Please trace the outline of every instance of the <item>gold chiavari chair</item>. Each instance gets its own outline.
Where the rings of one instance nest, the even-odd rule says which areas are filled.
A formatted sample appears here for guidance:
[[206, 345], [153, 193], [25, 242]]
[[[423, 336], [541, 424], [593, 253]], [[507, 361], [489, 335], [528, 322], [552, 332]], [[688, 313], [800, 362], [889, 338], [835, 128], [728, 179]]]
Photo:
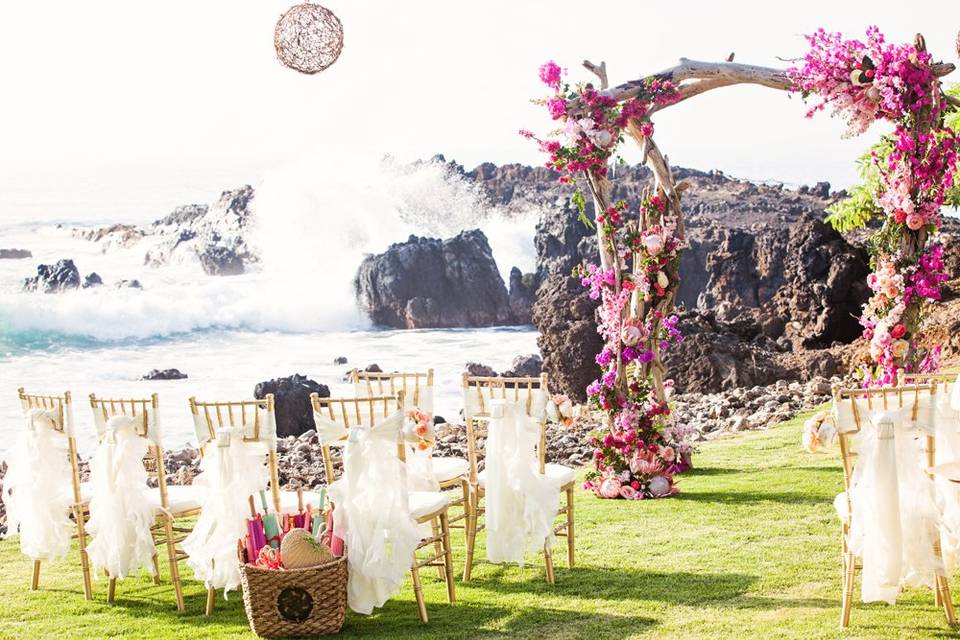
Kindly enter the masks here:
[[935, 382], [939, 385], [944, 385], [949, 388], [956, 380], [958, 375], [958, 371], [947, 371], [935, 373], [901, 373], [898, 381], [901, 386], [906, 386], [920, 384], [932, 384]]
[[[87, 600], [92, 600], [92, 584], [90, 566], [86, 551], [87, 535], [85, 528], [88, 512], [89, 496], [84, 496], [80, 479], [77, 447], [74, 431], [71, 394], [68, 390], [60, 396], [27, 394], [22, 386], [17, 392], [24, 413], [34, 408], [55, 412], [54, 428], [67, 438], [69, 460], [71, 467], [72, 493], [73, 499], [71, 507], [77, 530], [75, 536], [79, 543], [84, 595]], [[41, 561], [34, 561], [31, 590], [37, 590], [39, 585]]]
[[[546, 418], [543, 406], [535, 406], [537, 394], [541, 394], [540, 403], [544, 405], [548, 398], [547, 374], [536, 377], [488, 377], [463, 374], [464, 414], [468, 440], [469, 486], [467, 505], [467, 544], [463, 580], [470, 580], [474, 556], [477, 531], [484, 526], [479, 524], [479, 515], [485, 511], [480, 502], [484, 496], [484, 478], [478, 467], [477, 432], [478, 423], [490, 421], [490, 401], [498, 399], [524, 403], [528, 415], [539, 419], [540, 435], [536, 453], [539, 472], [559, 480], [562, 492], [566, 493], [566, 504], [559, 509], [558, 516], [566, 516], [554, 529], [555, 536], [567, 538], [568, 565], [572, 568], [575, 563], [575, 540], [574, 499], [575, 471], [558, 464], [546, 463]], [[552, 552], [550, 547], [545, 544], [544, 549], [547, 581], [551, 584], [555, 582]]]
[[[433, 413], [433, 398], [434, 372], [431, 368], [424, 372], [372, 372], [353, 369], [350, 376], [358, 397], [395, 396], [398, 392], [402, 392], [406, 409], [415, 408]], [[450, 456], [431, 456], [432, 471], [442, 490], [461, 488], [461, 495], [450, 502], [450, 509], [457, 508], [459, 513], [450, 517], [450, 528], [466, 528], [464, 524], [457, 524], [466, 520], [466, 500], [469, 489], [467, 481], [468, 461], [462, 458]]]
[[[448, 509], [450, 499], [444, 492], [409, 492], [409, 513], [418, 524], [430, 523], [434, 535], [421, 540], [411, 560], [411, 573], [420, 621], [426, 624], [429, 620], [423, 594], [419, 570], [427, 565], [439, 567], [447, 588], [448, 601], [453, 604], [456, 600]], [[314, 413], [323, 415], [347, 429], [356, 426], [372, 427], [404, 406], [403, 392], [399, 391], [396, 395], [378, 396], [359, 398], [321, 398], [314, 392], [310, 397]], [[331, 445], [325, 443], [322, 448], [326, 476], [329, 484], [337, 478], [336, 469]], [[406, 459], [407, 447], [398, 436], [397, 455], [403, 463]], [[417, 552], [433, 545], [432, 554], [425, 558], [418, 557]]]
[[[896, 387], [834, 389], [834, 412], [843, 467], [844, 493], [840, 495], [835, 503], [841, 522], [842, 590], [841, 627], [847, 627], [849, 623], [855, 586], [856, 573], [859, 566], [856, 555], [851, 552], [849, 542], [853, 510], [850, 495], [855, 464], [858, 457], [855, 436], [859, 433], [871, 411], [910, 408], [915, 420], [922, 409], [922, 402], [935, 402], [938, 384], [934, 382], [930, 384], [903, 385]], [[942, 607], [949, 624], [957, 624], [947, 576], [937, 575], [935, 579], [935, 604]], [[932, 468], [935, 458], [935, 438], [931, 435], [924, 435], [925, 465]], [[937, 558], [942, 559], [939, 536], [934, 536], [934, 552]]]
[[[177, 520], [196, 516], [201, 511], [195, 487], [168, 485], [164, 460], [164, 450], [161, 442], [158, 419], [159, 401], [157, 393], [146, 398], [103, 399], [91, 393], [89, 397], [99, 439], [104, 436], [106, 424], [112, 417], [122, 415], [132, 417], [137, 421], [136, 434], [150, 443], [143, 461], [146, 472], [157, 482], [156, 492], [149, 490], [145, 497], [155, 503], [157, 521], [152, 528], [155, 544], [161, 543], [166, 546], [171, 580], [173, 584], [177, 609], [182, 612], [185, 607], [179, 563], [187, 558], [186, 553], [176, 547], [192, 529], [188, 526], [176, 524]], [[116, 578], [111, 576], [108, 585], [108, 602], [114, 603], [116, 588]], [[154, 584], [160, 584], [159, 562], [156, 553], [154, 557]]]

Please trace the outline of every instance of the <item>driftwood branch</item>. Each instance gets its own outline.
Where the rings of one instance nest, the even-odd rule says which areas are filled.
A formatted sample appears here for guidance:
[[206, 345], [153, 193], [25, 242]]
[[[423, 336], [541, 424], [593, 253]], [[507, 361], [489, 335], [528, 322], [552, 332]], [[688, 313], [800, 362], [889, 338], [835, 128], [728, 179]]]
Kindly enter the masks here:
[[600, 83], [600, 89], [605, 90], [609, 87], [609, 83], [607, 74], [605, 61], [601, 61], [600, 66], [596, 65], [588, 60], [584, 60], [582, 64], [588, 70], [598, 76]]

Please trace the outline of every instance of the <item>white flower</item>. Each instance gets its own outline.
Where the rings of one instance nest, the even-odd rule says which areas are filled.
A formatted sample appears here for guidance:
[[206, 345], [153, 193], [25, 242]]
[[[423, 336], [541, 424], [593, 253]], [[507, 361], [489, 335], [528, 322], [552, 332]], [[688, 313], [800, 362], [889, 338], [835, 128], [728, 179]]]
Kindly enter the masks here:
[[590, 132], [594, 128], [595, 124], [594, 120], [590, 118], [583, 118], [577, 121], [577, 123], [584, 132]]
[[661, 288], [666, 288], [669, 284], [669, 280], [667, 276], [664, 271], [659, 271], [657, 275], [657, 281]]

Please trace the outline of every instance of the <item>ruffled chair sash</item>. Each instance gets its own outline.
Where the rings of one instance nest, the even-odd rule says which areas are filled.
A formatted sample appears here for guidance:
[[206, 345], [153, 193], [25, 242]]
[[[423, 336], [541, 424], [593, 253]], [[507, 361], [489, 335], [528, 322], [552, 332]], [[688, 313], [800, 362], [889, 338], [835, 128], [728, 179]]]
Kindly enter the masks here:
[[72, 471], [67, 453], [67, 440], [64, 429], [58, 429], [58, 421], [62, 418], [58, 410], [33, 408], [25, 415], [26, 425], [18, 440], [4, 456], [8, 468], [4, 482], [3, 499], [6, 505], [8, 530], [11, 534], [19, 532], [21, 551], [35, 560], [53, 561], [63, 558], [69, 550], [74, 525], [69, 516], [72, 503]]
[[510, 562], [523, 563], [525, 553], [532, 552], [552, 543], [553, 531], [552, 524], [559, 510], [560, 487], [559, 481], [538, 473], [535, 447], [539, 437], [539, 424], [537, 418], [526, 416], [526, 406], [500, 399], [492, 401], [490, 421], [486, 448], [485, 487], [486, 501], [487, 557], [490, 562]]
[[141, 567], [153, 576], [155, 570], [152, 561], [155, 551], [154, 541], [150, 530], [155, 518], [155, 504], [145, 498], [147, 487], [147, 473], [142, 460], [149, 447], [148, 441], [137, 434], [139, 420], [125, 415], [117, 415], [105, 422], [103, 435], [91, 464], [92, 497], [90, 503], [90, 518], [88, 529], [92, 536], [86, 550], [96, 573], [103, 568], [112, 577], [121, 579]]
[[932, 426], [928, 420], [914, 421], [912, 406], [897, 411], [873, 412], [859, 434], [859, 459], [851, 482], [850, 497], [853, 510], [850, 537], [850, 550], [863, 559], [862, 598], [864, 602], [884, 601], [893, 605], [902, 585], [933, 586], [935, 575], [944, 573], [943, 565], [934, 552], [934, 535], [938, 522], [933, 483], [927, 474], [922, 442], [928, 434], [932, 434]]
[[370, 614], [375, 607], [380, 607], [402, 587], [421, 536], [409, 511], [405, 471], [396, 453], [404, 418], [402, 411], [398, 411], [376, 424], [355, 426], [348, 429], [317, 412], [314, 416], [319, 439], [327, 446], [346, 440], [343, 455], [344, 475], [329, 487], [329, 496], [334, 505], [334, 535], [345, 540], [348, 559], [348, 606], [360, 614]]
[[249, 424], [217, 430], [214, 446], [208, 446], [201, 464], [201, 472], [192, 483], [200, 491], [201, 513], [192, 531], [184, 540], [182, 546], [188, 556], [187, 563], [193, 570], [196, 578], [212, 589], [224, 589], [225, 593], [238, 588], [240, 577], [236, 555], [237, 540], [245, 535], [248, 510], [248, 497], [268, 487], [269, 473], [265, 463], [269, 448], [266, 442], [244, 441], [244, 436], [252, 430]]

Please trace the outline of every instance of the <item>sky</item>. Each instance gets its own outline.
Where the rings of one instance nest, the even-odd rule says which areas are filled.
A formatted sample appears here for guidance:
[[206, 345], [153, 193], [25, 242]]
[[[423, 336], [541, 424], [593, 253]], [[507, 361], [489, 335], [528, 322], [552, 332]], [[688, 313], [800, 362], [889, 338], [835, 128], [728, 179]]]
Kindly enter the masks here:
[[[570, 79], [590, 79], [580, 61], [605, 61], [613, 84], [673, 66], [679, 57], [719, 61], [734, 51], [739, 62], [782, 67], [806, 50], [802, 35], [820, 26], [860, 37], [869, 24], [877, 24], [890, 40], [911, 40], [919, 30], [937, 59], [958, 62], [954, 42], [960, 23], [958, 0], [848, 2], [811, 0], [801, 2], [599, 1], [321, 0], [344, 24], [345, 46], [339, 61], [323, 73], [307, 77], [280, 66], [273, 51], [273, 25], [294, 0], [46, 0], [42, 2], [0, 0], [0, 221], [29, 216], [51, 219], [151, 219], [165, 214], [178, 203], [211, 201], [223, 189], [258, 181], [266, 174], [313, 156], [334, 160], [362, 154], [412, 160], [442, 153], [470, 168], [483, 161], [537, 163], [543, 160], [532, 144], [517, 135], [517, 129], [549, 130], [549, 118], [528, 100], [544, 93], [536, 68], [550, 58], [569, 70]], [[854, 160], [883, 130], [879, 126], [857, 139], [843, 140], [843, 123], [823, 115], [808, 121], [800, 97], [760, 87], [734, 87], [708, 93], [656, 115], [656, 139], [674, 165], [721, 170], [737, 177], [799, 184], [827, 180], [839, 188], [856, 179]], [[636, 151], [627, 148], [626, 160], [637, 161]]]

